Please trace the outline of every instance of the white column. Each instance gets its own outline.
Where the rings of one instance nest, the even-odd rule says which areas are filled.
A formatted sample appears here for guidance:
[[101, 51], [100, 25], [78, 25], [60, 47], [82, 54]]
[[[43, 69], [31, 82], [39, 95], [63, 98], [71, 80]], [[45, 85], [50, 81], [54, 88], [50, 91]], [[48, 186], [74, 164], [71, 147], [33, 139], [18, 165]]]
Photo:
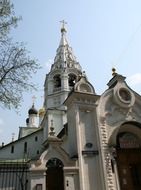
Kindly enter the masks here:
[[63, 73], [61, 76], [61, 90], [68, 91], [69, 91], [68, 77], [68, 73], [64, 72]]
[[84, 165], [83, 161], [82, 150], [82, 143], [81, 145], [82, 141], [81, 132], [79, 124], [79, 115], [78, 106], [76, 109], [76, 126], [77, 140], [78, 149], [79, 161], [79, 170], [80, 184], [80, 189], [82, 190], [86, 190], [85, 187], [84, 178], [85, 174], [83, 170], [83, 165]]

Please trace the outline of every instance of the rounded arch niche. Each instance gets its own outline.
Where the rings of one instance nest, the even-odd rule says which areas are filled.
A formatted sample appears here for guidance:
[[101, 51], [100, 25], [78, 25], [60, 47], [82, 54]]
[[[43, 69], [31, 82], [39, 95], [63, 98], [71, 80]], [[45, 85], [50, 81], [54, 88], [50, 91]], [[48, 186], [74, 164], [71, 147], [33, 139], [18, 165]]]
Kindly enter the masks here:
[[117, 137], [117, 148], [124, 149], [130, 149], [139, 148], [141, 147], [141, 143], [139, 138], [134, 134], [130, 132], [122, 132], [118, 134]]
[[122, 134], [128, 133], [132, 134], [138, 138], [141, 143], [141, 123], [139, 123], [134, 121], [130, 121], [128, 122], [122, 123], [122, 124], [114, 129], [111, 133], [109, 137], [108, 142], [109, 147], [116, 147], [117, 145], [117, 139], [121, 133]]
[[130, 123], [127, 123], [122, 126], [121, 127], [116, 137], [116, 160], [119, 179], [120, 185], [120, 189], [122, 190], [126, 190], [131, 189], [136, 190], [141, 189], [141, 144], [141, 139], [139, 133], [140, 135], [141, 129], [136, 125], [134, 125]]
[[49, 190], [64, 190], [64, 174], [63, 169], [64, 165], [62, 161], [57, 158], [51, 158], [46, 164], [47, 169], [46, 174], [46, 189]]

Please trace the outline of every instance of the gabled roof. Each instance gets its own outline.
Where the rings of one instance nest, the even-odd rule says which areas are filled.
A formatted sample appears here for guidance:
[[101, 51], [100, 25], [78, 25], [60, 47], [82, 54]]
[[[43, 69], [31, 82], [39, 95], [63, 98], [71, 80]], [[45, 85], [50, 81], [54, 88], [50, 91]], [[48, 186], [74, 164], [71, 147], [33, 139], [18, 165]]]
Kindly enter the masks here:
[[26, 136], [22, 137], [21, 138], [11, 142], [1, 147], [0, 146], [0, 150], [5, 148], [6, 147], [10, 146], [18, 142], [22, 141], [22, 140], [32, 136], [33, 135], [34, 135], [39, 132], [43, 130], [43, 128], [38, 128], [40, 129], [36, 129], [38, 130]]

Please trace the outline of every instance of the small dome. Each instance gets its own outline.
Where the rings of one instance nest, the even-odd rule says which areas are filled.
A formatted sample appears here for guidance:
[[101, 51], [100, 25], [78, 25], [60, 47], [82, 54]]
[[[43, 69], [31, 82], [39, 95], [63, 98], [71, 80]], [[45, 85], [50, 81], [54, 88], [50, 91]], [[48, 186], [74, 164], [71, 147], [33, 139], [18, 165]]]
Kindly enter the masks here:
[[37, 113], [39, 113], [39, 117], [40, 116], [45, 114], [45, 108], [44, 107], [38, 110], [40, 111]]
[[36, 114], [37, 116], [38, 112], [34, 107], [34, 103], [30, 109], [29, 109], [28, 113], [29, 115], [34, 114]]

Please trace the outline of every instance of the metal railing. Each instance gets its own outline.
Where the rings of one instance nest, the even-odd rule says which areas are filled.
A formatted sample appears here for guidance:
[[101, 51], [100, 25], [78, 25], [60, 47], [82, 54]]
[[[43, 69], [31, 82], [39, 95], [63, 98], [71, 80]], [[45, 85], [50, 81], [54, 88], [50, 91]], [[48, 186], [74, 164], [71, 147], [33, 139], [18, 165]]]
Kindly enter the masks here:
[[29, 188], [29, 164], [27, 162], [23, 161], [0, 161], [0, 190], [28, 190]]

